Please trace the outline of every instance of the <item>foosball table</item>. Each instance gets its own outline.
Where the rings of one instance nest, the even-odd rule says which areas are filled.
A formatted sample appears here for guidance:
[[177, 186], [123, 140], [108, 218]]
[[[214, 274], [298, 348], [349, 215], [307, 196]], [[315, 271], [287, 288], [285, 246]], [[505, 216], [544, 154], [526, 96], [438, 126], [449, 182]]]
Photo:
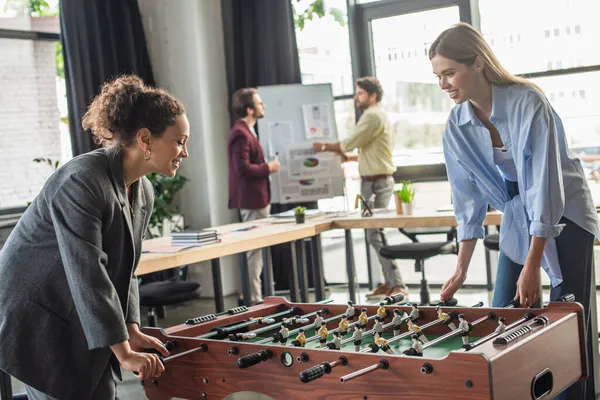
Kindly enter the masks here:
[[414, 304], [401, 304], [402, 294], [371, 305], [312, 303], [291, 303], [280, 297], [268, 297], [262, 305], [238, 308], [189, 320], [184, 324], [168, 328], [143, 328], [144, 333], [160, 338], [170, 350], [170, 355], [162, 359], [166, 369], [161, 378], [143, 381], [147, 397], [154, 400], [175, 398], [188, 399], [221, 399], [233, 393], [244, 391], [261, 393], [277, 400], [292, 399], [549, 399], [577, 381], [586, 379], [588, 374], [583, 325], [583, 310], [580, 304], [568, 301], [552, 302], [539, 309], [463, 307], [454, 307], [452, 302], [419, 308]]

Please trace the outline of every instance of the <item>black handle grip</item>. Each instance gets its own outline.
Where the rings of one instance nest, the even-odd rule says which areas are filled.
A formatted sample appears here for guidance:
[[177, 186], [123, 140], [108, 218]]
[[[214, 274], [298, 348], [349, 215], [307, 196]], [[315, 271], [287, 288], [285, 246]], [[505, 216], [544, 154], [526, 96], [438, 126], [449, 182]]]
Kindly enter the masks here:
[[556, 301], [563, 302], [575, 302], [575, 295], [570, 293], [568, 294], [566, 294], [558, 298]]
[[329, 363], [325, 362], [321, 364], [310, 368], [306, 370], [301, 372], [299, 376], [300, 380], [304, 383], [308, 383], [321, 377], [326, 374], [330, 373], [332, 369]]
[[248, 308], [245, 306], [240, 306], [238, 307], [232, 308], [227, 310], [226, 312], [231, 315], [233, 315], [248, 311]]
[[509, 303], [505, 308], [520, 308], [520, 301], [517, 297], [517, 299], [514, 299], [511, 301]]
[[240, 357], [237, 362], [239, 368], [247, 368], [251, 366], [255, 365], [263, 361], [270, 359], [273, 355], [272, 351], [270, 349], [266, 349], [259, 352], [250, 354], [246, 356]]
[[472, 306], [472, 308], [484, 307], [483, 306], [484, 303], [480, 301], [481, 302], [479, 302]]
[[452, 298], [444, 301], [440, 301], [437, 305], [442, 306], [448, 306], [452, 307], [457, 306], [458, 302], [459, 301], [455, 298]]
[[405, 297], [404, 296], [402, 293], [398, 293], [398, 294], [386, 297], [382, 302], [386, 304], [387, 305], [391, 305], [403, 301]]
[[[164, 347], [169, 351], [172, 351], [176, 346], [176, 342], [172, 341], [167, 341], [164, 343]], [[146, 353], [157, 354], [161, 354], [157, 349], [151, 348], [146, 348], [142, 349], [142, 352]]]

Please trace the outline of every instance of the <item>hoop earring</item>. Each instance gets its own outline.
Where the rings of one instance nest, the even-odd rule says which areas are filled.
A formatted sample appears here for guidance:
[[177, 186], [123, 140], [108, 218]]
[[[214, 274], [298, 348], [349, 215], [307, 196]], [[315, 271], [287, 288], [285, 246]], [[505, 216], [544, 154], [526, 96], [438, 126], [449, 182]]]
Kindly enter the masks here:
[[151, 151], [146, 150], [145, 152], [144, 150], [143, 156], [146, 161], [150, 160], [151, 153], [149, 152]]

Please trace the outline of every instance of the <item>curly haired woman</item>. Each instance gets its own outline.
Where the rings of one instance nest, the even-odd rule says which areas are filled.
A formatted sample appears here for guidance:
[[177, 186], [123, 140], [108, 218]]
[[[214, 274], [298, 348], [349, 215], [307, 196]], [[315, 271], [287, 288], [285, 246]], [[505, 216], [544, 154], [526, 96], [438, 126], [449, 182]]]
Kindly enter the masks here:
[[0, 368], [25, 383], [29, 399], [116, 399], [116, 386], [112, 372], [120, 379], [119, 363], [123, 369], [136, 372], [140, 379], [160, 376], [164, 369], [157, 354], [140, 353], [141, 348], [155, 348], [163, 355], [169, 354], [160, 341], [140, 332], [138, 281], [134, 273], [140, 257], [142, 240], [152, 211], [153, 189], [145, 175], [153, 172], [174, 177], [182, 159], [188, 157], [186, 143], [189, 137], [189, 124], [182, 104], [165, 91], [147, 86], [136, 76], [122, 76], [105, 84], [83, 118], [83, 128], [90, 130], [102, 148], [74, 158], [54, 173], [21, 218], [0, 252], [0, 330]]

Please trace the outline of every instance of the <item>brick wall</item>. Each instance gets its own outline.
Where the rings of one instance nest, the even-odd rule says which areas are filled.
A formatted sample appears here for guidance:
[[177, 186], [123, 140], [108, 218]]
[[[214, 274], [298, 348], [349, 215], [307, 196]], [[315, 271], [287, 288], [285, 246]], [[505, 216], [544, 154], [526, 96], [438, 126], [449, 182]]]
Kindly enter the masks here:
[[[47, 157], [56, 160], [61, 160], [61, 152], [57, 90], [55, 52], [55, 42], [8, 39], [0, 39], [0, 208], [24, 206], [35, 197], [48, 177], [53, 171], [48, 165], [34, 163], [32, 159], [38, 157]], [[23, 29], [29, 29], [32, 23], [23, 19]], [[12, 18], [13, 29], [16, 23]]]

